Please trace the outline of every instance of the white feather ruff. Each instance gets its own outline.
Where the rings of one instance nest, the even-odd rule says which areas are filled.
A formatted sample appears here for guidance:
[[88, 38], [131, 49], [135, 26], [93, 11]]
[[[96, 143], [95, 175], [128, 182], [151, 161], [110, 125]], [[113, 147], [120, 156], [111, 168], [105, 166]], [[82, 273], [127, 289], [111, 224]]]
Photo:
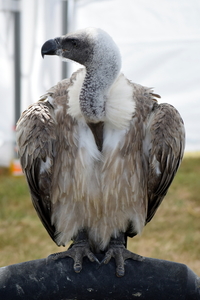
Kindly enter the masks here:
[[[112, 127], [118, 129], [124, 129], [128, 128], [130, 121], [131, 120], [135, 110], [135, 103], [133, 99], [133, 88], [123, 74], [120, 74], [110, 88], [106, 96], [107, 97], [105, 111], [106, 109], [105, 118], [105, 123], [107, 123]], [[68, 113], [73, 117], [78, 120], [84, 120], [80, 107], [79, 97], [80, 93], [86, 73], [85, 69], [82, 69], [81, 72], [78, 72], [76, 79], [73, 83], [69, 88], [69, 93], [68, 91], [69, 99], [69, 106]]]

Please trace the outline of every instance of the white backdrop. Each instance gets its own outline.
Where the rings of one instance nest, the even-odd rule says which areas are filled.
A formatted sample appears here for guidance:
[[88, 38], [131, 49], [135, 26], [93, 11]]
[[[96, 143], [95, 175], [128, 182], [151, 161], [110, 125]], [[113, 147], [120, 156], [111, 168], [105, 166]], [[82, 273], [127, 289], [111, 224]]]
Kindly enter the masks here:
[[[100, 27], [108, 32], [118, 44], [121, 51], [123, 63], [122, 70], [128, 78], [135, 82], [154, 88], [162, 97], [161, 101], [171, 103], [179, 110], [185, 122], [187, 135], [186, 146], [187, 151], [200, 150], [200, 22], [200, 0], [194, 0], [122, 0], [92, 0], [70, 0], [70, 14], [70, 30], [91, 26]], [[22, 26], [22, 110], [35, 101], [50, 87], [58, 82], [61, 78], [61, 63], [58, 57], [46, 57], [43, 61], [40, 54], [40, 47], [47, 39], [62, 35], [61, 14], [62, 0], [21, 0]], [[1, 69], [0, 94], [0, 165], [8, 165], [13, 155], [14, 131], [13, 133], [14, 119], [13, 48], [13, 14], [5, 9], [4, 1], [10, 0], [0, 0], [0, 65]], [[69, 69], [74, 71], [78, 66], [74, 64]]]

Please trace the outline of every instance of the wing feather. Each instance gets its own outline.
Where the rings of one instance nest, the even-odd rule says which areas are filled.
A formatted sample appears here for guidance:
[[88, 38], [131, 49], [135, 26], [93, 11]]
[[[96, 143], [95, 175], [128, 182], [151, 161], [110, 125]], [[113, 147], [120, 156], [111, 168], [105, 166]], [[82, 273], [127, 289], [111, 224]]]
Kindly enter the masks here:
[[53, 109], [48, 101], [39, 101], [28, 108], [22, 115], [17, 124], [17, 139], [19, 155], [22, 167], [23, 170], [26, 176], [30, 191], [33, 204], [44, 226], [53, 240], [55, 239], [55, 229], [51, 222], [51, 200], [52, 167], [54, 156], [54, 146], [56, 139], [56, 134], [55, 130], [56, 126], [53, 116]]
[[173, 106], [164, 103], [159, 105], [155, 102], [154, 106], [154, 110], [149, 120], [146, 137], [145, 136], [146, 148], [148, 155], [149, 170], [148, 175], [148, 209], [146, 222], [150, 221], [154, 215], [158, 207], [162, 201], [177, 171], [183, 156], [185, 144], [185, 134], [183, 122], [177, 110]]

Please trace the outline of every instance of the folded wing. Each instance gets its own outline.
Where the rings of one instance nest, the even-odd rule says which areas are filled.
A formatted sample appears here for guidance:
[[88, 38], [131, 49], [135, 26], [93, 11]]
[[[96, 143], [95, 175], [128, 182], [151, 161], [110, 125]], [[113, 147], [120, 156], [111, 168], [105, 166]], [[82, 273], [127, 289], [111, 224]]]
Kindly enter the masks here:
[[26, 176], [30, 190], [33, 204], [43, 224], [50, 236], [54, 239], [55, 228], [51, 223], [51, 200], [52, 166], [54, 161], [56, 136], [55, 131], [55, 122], [52, 116], [53, 114], [53, 109], [48, 101], [39, 101], [28, 108], [22, 115], [17, 124], [17, 140], [21, 164]]
[[177, 110], [171, 105], [163, 103], [159, 105], [155, 103], [153, 112], [149, 119], [144, 145], [145, 151], [148, 158], [148, 207], [146, 223], [150, 221], [154, 215], [158, 207], [166, 194], [169, 187], [177, 171], [183, 156], [185, 144], [185, 134], [183, 122]]

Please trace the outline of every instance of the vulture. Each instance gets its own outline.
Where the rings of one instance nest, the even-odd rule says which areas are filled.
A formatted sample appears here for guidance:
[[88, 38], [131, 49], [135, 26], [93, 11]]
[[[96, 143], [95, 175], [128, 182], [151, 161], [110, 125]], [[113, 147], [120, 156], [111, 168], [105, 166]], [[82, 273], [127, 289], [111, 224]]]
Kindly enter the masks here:
[[[88, 257], [91, 262], [96, 261], [101, 264], [107, 264], [113, 256], [115, 260], [117, 277], [123, 276], [125, 272], [124, 262], [127, 258], [142, 262], [143, 257], [129, 251], [126, 247], [127, 237], [132, 237], [141, 233], [144, 226], [151, 220], [166, 194], [181, 162], [184, 152], [185, 136], [184, 125], [180, 114], [172, 105], [164, 103], [158, 104], [159, 95], [154, 93], [152, 89], [132, 82], [121, 73], [121, 57], [118, 47], [110, 36], [100, 28], [85, 28], [45, 42], [41, 50], [42, 56], [49, 55], [55, 55], [78, 63], [83, 66], [69, 78], [61, 81], [50, 89], [35, 103], [31, 105], [22, 114], [17, 124], [17, 142], [20, 161], [28, 183], [33, 205], [40, 219], [53, 241], [59, 246], [64, 246], [72, 239], [72, 243], [67, 251], [49, 255], [54, 259], [70, 256], [74, 261], [73, 269], [77, 273], [81, 271], [83, 258]], [[103, 253], [103, 260], [99, 262], [96, 253]]]

